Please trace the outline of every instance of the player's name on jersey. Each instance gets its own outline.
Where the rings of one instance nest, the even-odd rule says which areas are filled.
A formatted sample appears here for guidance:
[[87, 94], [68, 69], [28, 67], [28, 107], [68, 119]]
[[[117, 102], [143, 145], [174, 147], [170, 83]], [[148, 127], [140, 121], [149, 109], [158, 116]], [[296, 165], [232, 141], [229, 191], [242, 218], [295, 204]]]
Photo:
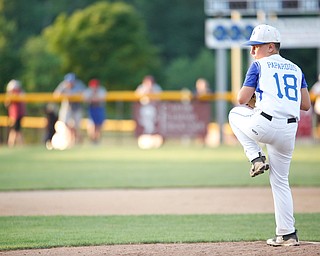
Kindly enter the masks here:
[[297, 69], [295, 65], [288, 63], [271, 62], [267, 62], [268, 68], [278, 69], [285, 70], [290, 70], [297, 71]]

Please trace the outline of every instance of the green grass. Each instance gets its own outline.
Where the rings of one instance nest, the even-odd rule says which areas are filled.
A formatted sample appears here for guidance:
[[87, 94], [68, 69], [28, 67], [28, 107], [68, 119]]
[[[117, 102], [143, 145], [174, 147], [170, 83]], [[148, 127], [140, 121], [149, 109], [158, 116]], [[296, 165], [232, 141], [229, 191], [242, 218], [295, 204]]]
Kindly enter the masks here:
[[[32, 146], [20, 148], [10, 149], [4, 147], [0, 148], [0, 191], [11, 190], [63, 189], [78, 189], [129, 188], [177, 187], [256, 186], [268, 186], [268, 175], [261, 175], [253, 180], [248, 174], [249, 164], [240, 146], [224, 146], [216, 148], [184, 147], [177, 145], [166, 145], [158, 150], [139, 150], [136, 146], [113, 145], [94, 147], [88, 145], [64, 151], [48, 151], [42, 146]], [[320, 145], [298, 145], [295, 151], [291, 167], [290, 181], [292, 186], [320, 186]]]
[[[214, 187], [269, 186], [268, 175], [262, 175], [254, 179], [250, 178], [248, 174], [249, 164], [240, 146], [223, 146], [216, 148], [202, 148], [198, 146], [183, 147], [178, 145], [168, 144], [158, 150], [140, 150], [132, 144], [126, 146], [122, 145], [111, 145], [95, 147], [83, 146], [64, 151], [48, 151], [42, 146], [32, 146], [10, 149], [0, 146], [0, 191], [18, 190], [59, 189], [83, 189], [183, 187]], [[274, 214], [248, 214], [230, 215], [157, 215], [135, 216], [42, 216], [0, 217], [0, 250], [7, 250], [29, 248], [47, 248], [63, 246], [77, 246], [111, 244], [210, 242], [231, 241], [250, 241], [265, 240], [274, 234]], [[292, 186], [320, 186], [320, 145], [297, 145], [291, 166], [290, 182]], [[320, 241], [320, 213], [313, 214], [295, 214], [300, 240]]]
[[[127, 244], [150, 243], [182, 243], [236, 241], [252, 241], [265, 240], [274, 234], [273, 219], [273, 214], [252, 214], [250, 215], [156, 215], [134, 216], [112, 216], [80, 217], [69, 216], [67, 217], [58, 216], [44, 217], [0, 217], [0, 250], [4, 250], [30, 248], [45, 248], [67, 246], [100, 245], [105, 244]], [[320, 241], [319, 225], [320, 221], [320, 214], [297, 214], [296, 217], [300, 240], [307, 241]]]

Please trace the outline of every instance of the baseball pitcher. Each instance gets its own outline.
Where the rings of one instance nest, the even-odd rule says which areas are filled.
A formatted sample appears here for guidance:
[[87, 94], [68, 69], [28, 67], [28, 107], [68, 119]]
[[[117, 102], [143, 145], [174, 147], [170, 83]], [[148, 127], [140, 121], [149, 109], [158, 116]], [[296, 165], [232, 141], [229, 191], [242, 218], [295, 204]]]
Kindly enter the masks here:
[[[245, 153], [252, 165], [250, 172], [252, 178], [269, 170], [269, 178], [274, 200], [276, 231], [276, 237], [267, 240], [267, 244], [274, 246], [286, 246], [299, 245], [293, 213], [293, 200], [288, 180], [290, 164], [295, 144], [295, 140], [300, 113], [300, 109], [307, 111], [311, 105], [306, 81], [304, 75], [299, 67], [279, 54], [281, 40], [279, 31], [274, 27], [265, 24], [255, 27], [249, 41], [244, 44], [251, 46], [250, 53], [255, 60], [248, 69], [243, 85], [238, 94], [237, 100], [240, 105], [233, 108], [229, 114], [229, 123], [235, 135], [242, 145]], [[258, 143], [265, 143], [268, 155], [268, 162], [266, 155]], [[252, 104], [252, 97], [256, 98], [256, 102]]]

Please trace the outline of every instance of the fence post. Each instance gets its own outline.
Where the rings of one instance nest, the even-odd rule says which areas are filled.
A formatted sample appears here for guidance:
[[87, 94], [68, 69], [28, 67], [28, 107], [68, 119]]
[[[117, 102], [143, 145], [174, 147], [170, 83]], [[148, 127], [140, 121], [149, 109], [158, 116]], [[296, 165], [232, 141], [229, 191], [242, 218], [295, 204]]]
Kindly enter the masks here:
[[[217, 92], [220, 93], [225, 93], [227, 90], [227, 54], [226, 49], [217, 49], [216, 52], [217, 53], [216, 58], [216, 76]], [[218, 99], [216, 102], [216, 109], [217, 113], [216, 113], [218, 125], [219, 125], [219, 133], [220, 143], [221, 145], [224, 141], [224, 134], [223, 132], [227, 114], [226, 101], [223, 99]]]

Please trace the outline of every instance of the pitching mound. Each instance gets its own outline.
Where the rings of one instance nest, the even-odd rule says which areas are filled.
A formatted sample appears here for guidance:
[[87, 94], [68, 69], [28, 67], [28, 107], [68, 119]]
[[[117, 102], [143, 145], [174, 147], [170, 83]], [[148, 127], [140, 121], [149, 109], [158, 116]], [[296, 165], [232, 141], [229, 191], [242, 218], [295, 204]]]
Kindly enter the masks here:
[[213, 256], [244, 255], [249, 256], [253, 255], [262, 256], [276, 256], [280, 255], [301, 256], [305, 256], [320, 255], [320, 243], [301, 242], [300, 246], [288, 247], [272, 247], [265, 244], [265, 242], [230, 242], [226, 243], [207, 243], [185, 244], [153, 244], [131, 245], [123, 245], [103, 246], [59, 248], [35, 250], [24, 250], [5, 252], [0, 252], [0, 255], [7, 256], [16, 256], [20, 255], [29, 256], [39, 255], [44, 256], [72, 256], [76, 255], [97, 256], [104, 256], [108, 255], [117, 256]]

